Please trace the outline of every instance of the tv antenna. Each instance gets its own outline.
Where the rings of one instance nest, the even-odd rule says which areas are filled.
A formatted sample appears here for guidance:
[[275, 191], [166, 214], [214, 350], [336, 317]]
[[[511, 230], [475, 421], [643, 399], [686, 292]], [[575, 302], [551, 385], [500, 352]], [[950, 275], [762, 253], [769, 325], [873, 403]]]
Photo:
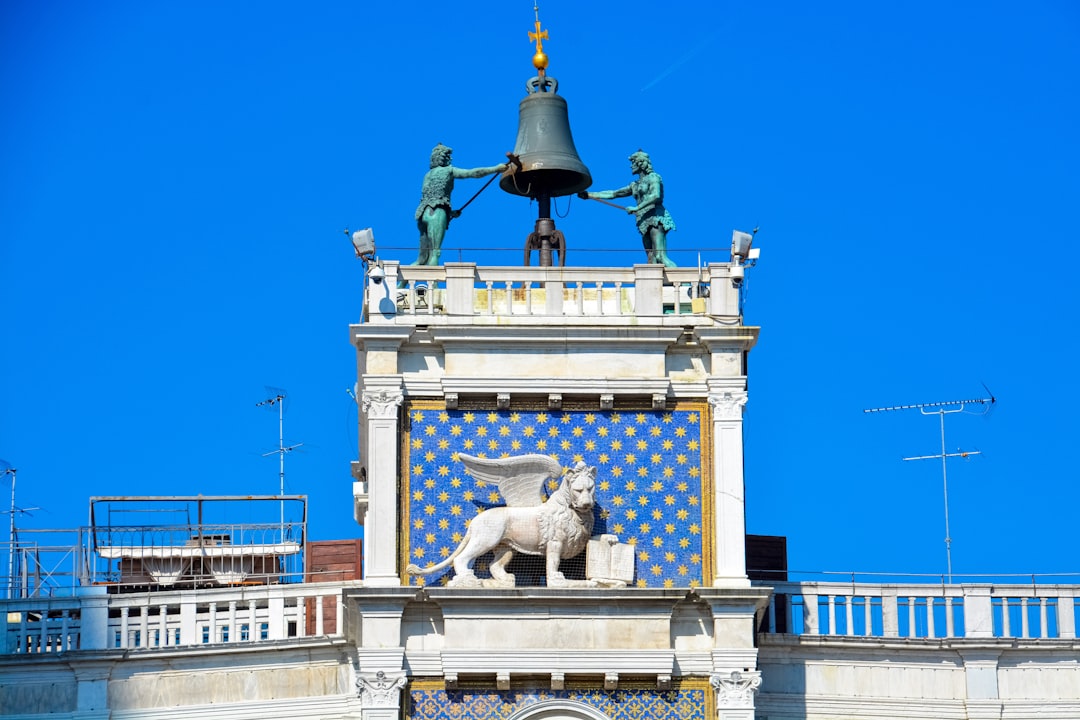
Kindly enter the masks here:
[[939, 454], [905, 457], [901, 459], [905, 461], [941, 459], [944, 502], [945, 539], [948, 583], [952, 584], [951, 539], [949, 521], [949, 511], [946, 462], [948, 458], [957, 457], [965, 458], [982, 453], [978, 450], [970, 451], [959, 450], [954, 453], [946, 453], [945, 436], [945, 415], [964, 412], [967, 405], [977, 404], [983, 406], [982, 412], [973, 414], [985, 415], [991, 411], [997, 400], [984, 384], [989, 397], [888, 407], [864, 409], [864, 413], [874, 413], [918, 409], [922, 415], [939, 415], [941, 450]]
[[[284, 497], [285, 471], [284, 459], [286, 454], [303, 445], [303, 443], [299, 443], [289, 446], [284, 446], [283, 431], [283, 414], [284, 402], [287, 397], [287, 392], [283, 389], [265, 386], [269, 398], [256, 404], [256, 407], [265, 407], [271, 410], [275, 405], [278, 411], [279, 421], [279, 444], [278, 449], [262, 454], [263, 457], [268, 457], [274, 454], [279, 454], [279, 496]], [[284, 500], [280, 502], [280, 522], [283, 533], [284, 523]], [[280, 541], [285, 541], [283, 536]]]
[[17, 587], [15, 573], [15, 564], [17, 537], [15, 519], [17, 514], [31, 515], [31, 511], [40, 510], [40, 507], [21, 508], [16, 505], [16, 487], [17, 469], [11, 466], [7, 461], [0, 459], [0, 476], [11, 475], [10, 510], [0, 511], [9, 515], [9, 546], [6, 596], [10, 599], [15, 598], [15, 591]]

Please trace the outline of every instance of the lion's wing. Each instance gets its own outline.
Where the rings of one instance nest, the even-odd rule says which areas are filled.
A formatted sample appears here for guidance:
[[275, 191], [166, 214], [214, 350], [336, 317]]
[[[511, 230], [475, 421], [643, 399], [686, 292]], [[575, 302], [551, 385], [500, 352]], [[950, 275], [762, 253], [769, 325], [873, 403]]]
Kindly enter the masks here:
[[495, 484], [505, 499], [508, 506], [528, 507], [541, 505], [544, 501], [543, 486], [547, 479], [560, 477], [563, 469], [559, 462], [546, 455], [538, 454], [530, 454], [513, 457], [492, 459], [475, 457], [460, 452], [457, 456], [474, 478]]

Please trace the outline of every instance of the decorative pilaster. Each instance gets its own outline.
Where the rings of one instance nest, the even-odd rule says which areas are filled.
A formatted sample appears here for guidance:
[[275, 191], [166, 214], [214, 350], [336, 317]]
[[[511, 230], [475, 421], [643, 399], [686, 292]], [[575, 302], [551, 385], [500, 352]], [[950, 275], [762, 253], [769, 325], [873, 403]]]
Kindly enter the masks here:
[[716, 704], [718, 711], [717, 720], [753, 720], [754, 716], [755, 696], [762, 682], [761, 673], [757, 671], [733, 671], [727, 674], [718, 674], [710, 676], [710, 683], [716, 693]]
[[77, 716], [81, 718], [109, 718], [108, 697], [108, 682], [114, 665], [113, 661], [86, 661], [75, 665], [73, 669], [78, 683], [77, 690]]
[[374, 673], [359, 673], [356, 682], [361, 702], [361, 720], [397, 720], [399, 716], [401, 691], [407, 683], [406, 673], [402, 671], [396, 671], [389, 674], [381, 670]]
[[364, 437], [366, 442], [362, 450], [367, 466], [369, 504], [364, 525], [364, 581], [366, 586], [399, 586], [400, 582], [397, 569], [397, 540], [398, 536], [397, 517], [398, 423], [398, 410], [404, 399], [399, 376], [387, 379], [384, 387], [373, 387], [375, 381], [371, 378], [365, 379], [365, 389], [362, 395], [362, 408], [366, 423]]
[[1003, 703], [1000, 698], [998, 683], [999, 662], [1001, 653], [1001, 649], [987, 649], [974, 648], [959, 650], [964, 666], [966, 691], [965, 706], [967, 717], [973, 720], [999, 720], [1002, 716]]
[[714, 586], [749, 587], [745, 564], [745, 494], [743, 468], [743, 453], [742, 412], [748, 398], [744, 378], [721, 381], [711, 380], [708, 400], [712, 408], [713, 430], [713, 482], [715, 555], [714, 562]]

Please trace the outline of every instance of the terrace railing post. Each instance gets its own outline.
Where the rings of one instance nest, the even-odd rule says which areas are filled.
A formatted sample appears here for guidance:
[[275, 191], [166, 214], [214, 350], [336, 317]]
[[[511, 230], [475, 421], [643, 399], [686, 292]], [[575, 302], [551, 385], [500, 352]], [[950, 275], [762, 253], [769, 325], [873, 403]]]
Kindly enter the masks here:
[[476, 273], [476, 263], [446, 263], [445, 267], [446, 277], [446, 311], [448, 315], [469, 316], [474, 315], [474, 288]]
[[1056, 608], [1059, 637], [1065, 639], [1073, 639], [1077, 638], [1075, 616], [1076, 590], [1072, 588], [1060, 588], [1058, 591]]
[[716, 316], [739, 316], [739, 288], [733, 283], [730, 273], [730, 266], [725, 263], [710, 263], [709, 268], [710, 284], [709, 313]]
[[898, 599], [896, 587], [883, 587], [881, 601], [882, 611], [882, 628], [884, 636], [894, 638], [899, 636], [898, 616]]
[[105, 649], [109, 646], [108, 639], [108, 597], [106, 588], [99, 586], [83, 587], [78, 590], [78, 595], [80, 599], [80, 634], [78, 644], [80, 650], [96, 650]]
[[635, 278], [635, 313], [639, 316], [659, 316], [663, 314], [663, 300], [662, 296], [664, 273], [663, 267], [655, 264], [637, 264], [633, 266]]
[[804, 585], [802, 594], [804, 607], [804, 616], [803, 620], [804, 630], [804, 634], [811, 635], [819, 634], [818, 609], [818, 599], [816, 586], [808, 587]]
[[198, 643], [197, 615], [196, 592], [185, 592], [181, 594], [180, 611], [180, 645], [193, 645]]
[[[564, 282], [560, 271], [552, 270], [548, 270], [550, 279], [544, 281], [545, 293], [545, 314], [551, 316], [560, 316], [564, 315]], [[554, 279], [557, 274], [559, 279]]]
[[268, 602], [269, 624], [268, 631], [269, 639], [274, 640], [281, 639], [286, 637], [285, 604], [285, 598], [280, 593], [276, 593], [270, 597]]
[[[965, 637], [970, 638], [993, 638], [993, 620], [991, 590], [989, 586], [970, 586], [964, 585], [964, 607], [965, 619], [964, 623]], [[1007, 606], [1003, 612], [1008, 613]]]

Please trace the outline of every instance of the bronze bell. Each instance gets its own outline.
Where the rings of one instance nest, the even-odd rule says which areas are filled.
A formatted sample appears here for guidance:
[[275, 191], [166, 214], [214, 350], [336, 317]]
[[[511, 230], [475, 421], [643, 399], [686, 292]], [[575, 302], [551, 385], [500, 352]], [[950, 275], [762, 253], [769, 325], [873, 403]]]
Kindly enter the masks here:
[[513, 154], [522, 163], [519, 170], [500, 179], [500, 187], [508, 193], [534, 198], [567, 196], [588, 188], [592, 182], [591, 174], [579, 157], [570, 130], [566, 100], [557, 94], [557, 81], [553, 78], [541, 76], [532, 78], [529, 83], [529, 94], [521, 100], [519, 107], [519, 126]]
[[514, 150], [510, 157], [513, 167], [500, 181], [500, 188], [509, 193], [538, 200], [538, 219], [534, 231], [528, 236], [525, 246], [525, 265], [529, 265], [531, 250], [538, 250], [540, 266], [552, 266], [553, 252], [558, 254], [559, 265], [566, 265], [566, 244], [564, 234], [555, 228], [551, 215], [551, 198], [575, 194], [589, 187], [592, 182], [591, 174], [579, 157], [570, 131], [566, 101], [557, 94], [557, 80], [546, 75], [542, 67], [538, 66], [539, 75], [527, 81], [528, 94], [519, 104], [519, 127]]

